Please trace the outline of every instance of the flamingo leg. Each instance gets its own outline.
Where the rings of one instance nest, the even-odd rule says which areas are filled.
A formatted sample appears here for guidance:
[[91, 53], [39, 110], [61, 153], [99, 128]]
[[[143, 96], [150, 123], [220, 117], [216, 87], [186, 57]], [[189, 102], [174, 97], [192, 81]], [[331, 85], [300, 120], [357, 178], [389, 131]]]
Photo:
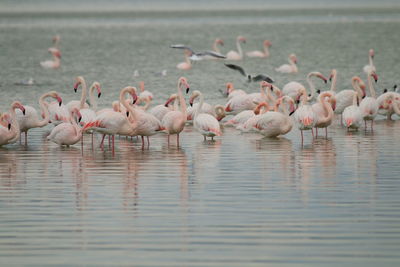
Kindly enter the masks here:
[[105, 136], [107, 135], [103, 134], [102, 140], [100, 144], [100, 148], [104, 149], [102, 148], [104, 148], [104, 144]]
[[115, 153], [115, 149], [114, 145], [115, 141], [115, 135], [112, 135], [111, 140], [112, 138], [112, 155], [116, 154]]
[[179, 132], [177, 135], [177, 145], [179, 148]]
[[316, 137], [318, 137], [318, 128], [315, 128], [316, 132]]
[[313, 138], [314, 138], [314, 131], [312, 127], [311, 129]]
[[167, 140], [168, 143], [168, 147], [170, 144], [170, 135], [168, 133], [167, 138], [168, 142]]
[[373, 122], [375, 121], [371, 120], [371, 131], [373, 131]]
[[303, 130], [300, 130], [301, 134], [301, 143], [303, 146]]
[[206, 141], [206, 136], [204, 134], [204, 141]]
[[326, 140], [328, 138], [328, 134], [327, 127], [325, 127], [325, 131], [326, 135], [325, 134]]
[[148, 149], [150, 145], [149, 136], [147, 136], [148, 147]]
[[144, 150], [144, 136], [141, 136], [142, 142], [142, 150]]

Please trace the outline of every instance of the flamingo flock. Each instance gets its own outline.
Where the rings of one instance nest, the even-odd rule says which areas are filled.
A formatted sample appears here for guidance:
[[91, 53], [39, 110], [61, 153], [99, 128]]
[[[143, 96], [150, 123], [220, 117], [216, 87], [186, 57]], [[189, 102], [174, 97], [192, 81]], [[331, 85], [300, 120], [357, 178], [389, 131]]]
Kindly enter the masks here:
[[[227, 98], [225, 102], [214, 106], [205, 102], [206, 96], [199, 90], [190, 91], [189, 81], [184, 77], [178, 78], [176, 92], [172, 91], [165, 103], [149, 108], [157, 95], [145, 89], [143, 80], [139, 85], [140, 90], [130, 85], [120, 90], [119, 98], [112, 102], [108, 108], [98, 110], [97, 100], [102, 94], [100, 82], [94, 81], [89, 88], [83, 76], [76, 76], [71, 87], [75, 93], [81, 91], [80, 99], [63, 104], [62, 96], [55, 91], [43, 93], [38, 100], [40, 112], [32, 106], [24, 105], [18, 101], [12, 102], [8, 112], [0, 113], [0, 146], [16, 143], [24, 132], [25, 145], [28, 145], [28, 133], [29, 129], [53, 125], [47, 140], [62, 146], [70, 146], [82, 141], [85, 134], [92, 134], [92, 146], [94, 146], [93, 135], [97, 134], [101, 135], [100, 149], [104, 149], [104, 143], [107, 136], [113, 152], [115, 148], [115, 136], [137, 137], [142, 139], [142, 149], [150, 148], [150, 137], [157, 134], [167, 134], [166, 142], [170, 145], [170, 135], [176, 135], [176, 145], [180, 147], [180, 139], [185, 127], [192, 127], [205, 139], [221, 138], [224, 127], [233, 127], [244, 134], [251, 132], [273, 138], [285, 135], [296, 128], [300, 131], [301, 144], [304, 142], [304, 131], [311, 131], [313, 139], [318, 137], [318, 129], [325, 129], [325, 137], [328, 137], [328, 127], [334, 123], [336, 116], [340, 117], [340, 124], [349, 130], [357, 130], [362, 127], [368, 129], [366, 122], [370, 122], [370, 131], [373, 131], [373, 123], [377, 115], [382, 115], [389, 119], [395, 114], [400, 115], [400, 94], [394, 91], [386, 92], [378, 96], [373, 85], [379, 80], [373, 63], [374, 51], [372, 48], [369, 52], [369, 64], [364, 67], [367, 83], [355, 75], [351, 80], [352, 88], [338, 91], [336, 87], [338, 72], [335, 68], [326, 76], [315, 70], [306, 76], [307, 86], [294, 80], [282, 86], [282, 90], [266, 75], [249, 75], [239, 66], [231, 64], [224, 64], [228, 67], [238, 71], [252, 82], [260, 82], [260, 91], [251, 93], [235, 88], [232, 82], [226, 81], [226, 89], [223, 93]], [[196, 52], [187, 45], [172, 45], [173, 48], [184, 49], [185, 62], [178, 64], [178, 69], [187, 70], [192, 67], [191, 60], [207, 60], [212, 59], [241, 61], [244, 56], [266, 58], [270, 55], [271, 42], [266, 39], [263, 43], [263, 51], [243, 52], [242, 45], [246, 43], [247, 39], [239, 35], [236, 39], [237, 51], [230, 51], [225, 55], [221, 54], [219, 47], [225, 44], [220, 38], [215, 40], [212, 51]], [[55, 69], [59, 67], [61, 54], [59, 48], [60, 36], [55, 36], [54, 47], [49, 48], [54, 60], [41, 62], [42, 67]], [[288, 58], [289, 63], [276, 68], [277, 73], [298, 73], [296, 54], [290, 54]], [[330, 90], [322, 92], [316, 89], [313, 81], [316, 77], [326, 83], [331, 82]], [[189, 96], [189, 106], [186, 102], [185, 95]]]

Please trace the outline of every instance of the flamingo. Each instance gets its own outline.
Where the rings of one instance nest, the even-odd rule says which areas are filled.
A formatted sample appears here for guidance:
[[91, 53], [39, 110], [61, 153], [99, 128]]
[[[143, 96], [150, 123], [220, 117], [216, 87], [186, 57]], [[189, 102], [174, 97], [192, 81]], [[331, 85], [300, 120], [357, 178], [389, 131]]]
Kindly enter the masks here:
[[[325, 128], [326, 137], [326, 139], [328, 135], [327, 131], [327, 127], [332, 124], [336, 102], [336, 100], [333, 93], [328, 91], [326, 91], [319, 95], [318, 101], [319, 102], [311, 106], [313, 110], [316, 115], [317, 120], [314, 126], [316, 128]], [[327, 100], [326, 100], [328, 97], [329, 101], [329, 104]], [[316, 130], [316, 135], [318, 135], [318, 133]]]
[[168, 135], [168, 146], [169, 144], [169, 137], [172, 133], [177, 135], [177, 146], [179, 146], [179, 134], [183, 131], [187, 118], [186, 103], [181, 90], [186, 89], [186, 93], [190, 92], [189, 91], [189, 85], [186, 78], [182, 77], [178, 81], [178, 85], [177, 87], [180, 104], [180, 110], [176, 110], [166, 113], [161, 122], [161, 123], [165, 130]]
[[[190, 121], [194, 119], [194, 115], [200, 103], [197, 103], [193, 104], [194, 100], [201, 95], [199, 91], [194, 91], [191, 96], [190, 99], [190, 107], [187, 108], [187, 120]], [[215, 112], [215, 110], [213, 106], [209, 104], [204, 102], [200, 111], [200, 113], [206, 113], [216, 117]]]
[[[295, 112], [294, 101], [293, 99], [287, 96], [283, 96], [277, 100], [276, 109], [282, 105], [283, 105], [283, 113], [276, 111], [270, 111], [263, 114], [258, 118], [254, 127], [258, 130], [258, 132], [267, 137], [276, 137], [280, 135], [284, 135], [292, 130], [293, 122], [289, 116]], [[285, 106], [289, 104], [289, 107]]]
[[225, 110], [223, 105], [216, 105], [214, 106], [215, 116], [218, 121], [221, 121], [226, 115]]
[[213, 43], [212, 47], [213, 51], [219, 54], [221, 54], [220, 50], [218, 46], [219, 45], [224, 46], [224, 43], [222, 39], [217, 38]]
[[[290, 97], [294, 100], [297, 101], [302, 93], [302, 89], [306, 88], [302, 85], [302, 84], [298, 82], [293, 81], [288, 83], [283, 87], [282, 91], [283, 95], [286, 95]], [[308, 73], [306, 80], [309, 86], [310, 90], [310, 95], [308, 99], [308, 101], [312, 101], [314, 99], [315, 95], [316, 92], [314, 83], [311, 79], [312, 77], [316, 77], [322, 79], [326, 84], [327, 82], [327, 78], [319, 72], [312, 72]]]
[[7, 127], [9, 132], [2, 132], [2, 136], [3, 134], [5, 135], [1, 137], [0, 145], [16, 143], [15, 142], [19, 139], [20, 135], [20, 128], [17, 120], [16, 113], [15, 109], [20, 109], [25, 116], [25, 107], [18, 101], [14, 101], [11, 105], [9, 112], [2, 115], [3, 116], [3, 120], [6, 121]]
[[0, 115], [0, 146], [5, 145], [9, 143], [9, 140], [12, 140], [18, 133], [17, 128], [14, 126], [13, 128], [13, 122], [10, 115], [8, 114], [2, 114], [4, 115]]
[[[128, 120], [132, 123], [134, 130], [132, 135], [137, 135], [141, 136], [142, 142], [142, 149], [144, 149], [144, 143], [145, 145], [144, 136], [147, 136], [148, 148], [150, 145], [149, 136], [151, 136], [164, 129], [162, 128], [160, 122], [153, 114], [147, 113], [143, 110], [139, 108], [128, 105], [125, 100], [125, 105], [129, 113]], [[136, 95], [136, 88], [132, 87], [135, 93]]]
[[376, 72], [376, 70], [375, 66], [373, 62], [374, 54], [375, 54], [373, 49], [370, 49], [369, 52], [369, 64], [364, 66], [363, 69], [363, 71], [367, 74], [369, 74], [371, 72]]
[[213, 116], [209, 114], [205, 113], [202, 113], [202, 108], [204, 101], [204, 97], [201, 93], [201, 92], [196, 90], [192, 94], [190, 101], [191, 105], [193, 103], [192, 99], [198, 96], [200, 97], [200, 102], [196, 109], [195, 110], [194, 116], [193, 123], [194, 128], [201, 134], [204, 136], [204, 141], [206, 141], [206, 137], [211, 137], [212, 141], [215, 135], [216, 136], [220, 136], [222, 135], [219, 123], [217, 119]]
[[79, 127], [76, 121], [77, 118], [78, 122], [81, 120], [81, 116], [80, 112], [78, 108], [73, 108], [70, 113], [70, 121], [62, 123], [56, 126], [51, 132], [47, 139], [61, 146], [65, 145], [68, 147], [77, 143], [82, 137], [82, 130], [84, 129]]
[[336, 101], [336, 108], [334, 112], [336, 114], [342, 114], [345, 108], [354, 104], [353, 103], [354, 90], [359, 94], [361, 98], [365, 96], [365, 85], [363, 81], [358, 77], [356, 76], [352, 78], [352, 84], [353, 90], [350, 89], [346, 90], [342, 90], [336, 94], [337, 72], [334, 68], [331, 72], [329, 79], [332, 82], [330, 91], [335, 93]]
[[[275, 99], [271, 96], [270, 91], [273, 90], [272, 84], [269, 83], [265, 81], [262, 81], [260, 84], [260, 92], [258, 93], [252, 93], [248, 95], [252, 97], [253, 97], [253, 102], [256, 103], [260, 103], [265, 101], [271, 103], [269, 102], [273, 102]], [[270, 90], [265, 90], [267, 89], [265, 88], [269, 88]]]
[[263, 108], [268, 109], [265, 111], [269, 111], [269, 106], [268, 102], [260, 101], [258, 105], [252, 110], [246, 110], [242, 111], [226, 122], [225, 121], [224, 126], [232, 126], [237, 128], [238, 129], [243, 125], [251, 118], [259, 114], [260, 113], [260, 109]]
[[294, 119], [297, 126], [301, 133], [301, 143], [303, 144], [304, 140], [303, 133], [304, 130], [311, 130], [313, 136], [313, 132], [312, 130], [315, 125], [316, 121], [317, 123], [317, 118], [315, 113], [312, 108], [312, 106], [307, 103], [308, 101], [308, 97], [305, 89], [303, 87], [302, 91], [301, 98], [300, 96], [301, 103], [294, 114]]
[[[119, 112], [113, 111], [104, 111], [97, 115], [93, 121], [89, 123], [84, 126], [83, 131], [89, 129], [93, 129], [93, 130], [103, 134], [102, 140], [100, 144], [100, 148], [104, 148], [104, 140], [106, 135], [112, 135], [112, 150], [114, 151], [115, 134], [127, 136], [133, 136], [135, 128], [134, 127], [126, 115]], [[136, 102], [137, 98], [136, 92], [135, 92], [133, 87], [129, 86], [122, 89], [120, 93], [119, 99], [123, 106], [129, 111], [129, 106], [126, 102], [124, 98], [128, 92], [132, 97], [134, 102]]]
[[347, 129], [353, 129], [358, 130], [362, 123], [363, 119], [360, 108], [359, 108], [358, 104], [360, 101], [360, 95], [355, 91], [353, 91], [353, 101], [352, 105], [346, 107], [343, 112], [342, 117], [343, 122]]
[[[400, 99], [400, 94], [396, 92], [386, 92], [382, 94], [377, 98], [378, 106], [379, 106], [378, 113], [379, 114], [387, 117], [387, 120], [392, 120], [392, 115], [395, 113], [400, 114], [396, 112], [395, 108], [397, 104]], [[394, 100], [393, 105], [392, 103], [388, 103], [388, 99], [393, 100]]]
[[269, 46], [270, 48], [272, 44], [271, 43], [269, 40], [264, 40], [263, 45], [263, 47], [264, 51], [251, 51], [246, 53], [247, 56], [252, 58], [256, 57], [261, 58], [265, 58], [269, 57], [270, 53], [269, 52]]
[[59, 49], [55, 48], [50, 48], [49, 47], [48, 52], [52, 54], [53, 58], [53, 60], [49, 60], [40, 62], [40, 64], [43, 68], [48, 69], [56, 69], [60, 67], [61, 63], [61, 53]]
[[277, 72], [284, 73], [296, 73], [298, 72], [298, 68], [296, 64], [297, 64], [297, 58], [295, 54], [290, 54], [288, 58], [289, 64], [285, 64], [275, 69]]
[[229, 60], [242, 60], [243, 56], [243, 51], [241, 47], [241, 43], [246, 43], [246, 38], [242, 37], [243, 36], [238, 36], [236, 39], [236, 41], [237, 51], [232, 51], [234, 50], [229, 51], [226, 55], [226, 59]]
[[360, 104], [360, 109], [365, 123], [365, 127], [367, 130], [367, 120], [371, 120], [371, 129], [373, 132], [373, 121], [375, 118], [378, 112], [379, 107], [378, 103], [376, 99], [376, 95], [375, 90], [372, 83], [372, 76], [377, 83], [378, 77], [375, 72], [370, 71], [367, 76], [368, 85], [370, 93], [370, 96], [363, 99]]
[[30, 106], [24, 106], [25, 110], [25, 115], [20, 110], [16, 110], [16, 114], [21, 133], [25, 133], [25, 144], [27, 144], [27, 138], [28, 130], [32, 128], [45, 127], [49, 122], [49, 116], [48, 105], [45, 104], [45, 99], [49, 97], [56, 99], [58, 103], [62, 103], [62, 100], [58, 93], [54, 91], [50, 91], [42, 95], [39, 99], [39, 104], [41, 111], [45, 118], [40, 119], [36, 109]]
[[192, 66], [190, 59], [189, 60], [190, 52], [188, 50], [184, 50], [185, 61], [178, 64], [176, 67], [181, 70], [189, 70], [193, 67]]

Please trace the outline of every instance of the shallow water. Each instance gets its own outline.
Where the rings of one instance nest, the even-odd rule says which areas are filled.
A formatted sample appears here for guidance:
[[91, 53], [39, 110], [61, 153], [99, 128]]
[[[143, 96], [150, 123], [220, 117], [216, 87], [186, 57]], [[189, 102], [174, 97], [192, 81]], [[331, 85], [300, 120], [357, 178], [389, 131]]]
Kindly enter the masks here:
[[[263, 266], [267, 264], [302, 265], [398, 265], [400, 242], [400, 169], [398, 165], [400, 130], [399, 121], [387, 122], [381, 116], [376, 123], [374, 132], [361, 130], [350, 134], [336, 122], [329, 129], [328, 138], [320, 137], [313, 140], [308, 132], [302, 147], [297, 129], [282, 138], [267, 139], [255, 134], [241, 134], [233, 129], [225, 128], [223, 136], [207, 143], [189, 125], [181, 136], [181, 145], [178, 149], [173, 138], [168, 148], [165, 135], [152, 136], [150, 148], [142, 151], [140, 141], [117, 139], [115, 154], [106, 146], [104, 151], [91, 147], [90, 138], [85, 136], [83, 150], [79, 144], [69, 148], [61, 148], [44, 140], [49, 128], [31, 130], [27, 146], [16, 144], [0, 148], [0, 264], [32, 265], [55, 264], [162, 266]], [[258, 49], [262, 39], [272, 40], [271, 57], [267, 60], [246, 59], [240, 64], [250, 72], [267, 72], [281, 88], [289, 80], [304, 80], [307, 72], [318, 69], [327, 76], [332, 67], [339, 71], [338, 89], [350, 88], [349, 79], [354, 75], [362, 75], [362, 68], [367, 62], [368, 49], [372, 47], [376, 50], [375, 62], [380, 80], [376, 86], [378, 93], [398, 82], [397, 44], [400, 38], [397, 33], [400, 22], [394, 18], [400, 9], [382, 10], [375, 12], [362, 9], [346, 13], [345, 18], [332, 11], [299, 12], [293, 22], [293, 11], [287, 11], [272, 19], [259, 12], [254, 16], [238, 11], [233, 15], [225, 12], [201, 13], [196, 17], [177, 13], [154, 20], [159, 15], [150, 12], [139, 21], [113, 14], [107, 17], [65, 14], [61, 19], [19, 14], [2, 18], [0, 47], [5, 53], [0, 53], [1, 77], [1, 110], [5, 110], [13, 98], [37, 107], [35, 99], [48, 90], [58, 90], [65, 102], [80, 97], [72, 94], [73, 78], [81, 74], [90, 82], [97, 80], [102, 84], [103, 94], [99, 102], [99, 107], [107, 107], [123, 87], [144, 80], [147, 88], [156, 95], [155, 103], [160, 103], [175, 90], [178, 77], [185, 74], [193, 90], [201, 90], [211, 104], [226, 102], [218, 91], [230, 80], [242, 89], [241, 77], [223, 66], [221, 62], [198, 62], [189, 73], [176, 70], [175, 65], [182, 60], [181, 52], [168, 48], [172, 43], [186, 43], [197, 49], [208, 49], [216, 36], [225, 40], [224, 53], [233, 48], [235, 36], [241, 34], [248, 38], [246, 50]], [[60, 70], [42, 70], [38, 63], [48, 57], [46, 50], [54, 33], [61, 34], [62, 66]], [[291, 51], [299, 56], [299, 74], [291, 76], [278, 75], [273, 69], [284, 62]], [[38, 82], [36, 86], [18, 86], [13, 83], [32, 77]], [[169, 73], [165, 78], [153, 75], [164, 68]], [[318, 88], [326, 89], [330, 86], [316, 82]], [[257, 90], [257, 85], [249, 85], [248, 92]], [[139, 70], [140, 77], [133, 77], [134, 70]]]

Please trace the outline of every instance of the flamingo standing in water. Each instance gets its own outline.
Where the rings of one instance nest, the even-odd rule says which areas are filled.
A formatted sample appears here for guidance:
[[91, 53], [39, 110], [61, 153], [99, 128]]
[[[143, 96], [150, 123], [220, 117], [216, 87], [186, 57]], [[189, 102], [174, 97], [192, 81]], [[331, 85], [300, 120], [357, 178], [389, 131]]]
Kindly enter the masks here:
[[246, 38], [242, 37], [243, 36], [238, 36], [236, 39], [236, 41], [237, 51], [232, 50], [227, 53], [226, 55], [226, 59], [229, 60], [242, 60], [243, 58], [243, 51], [241, 47], [241, 43], [246, 43]]
[[[112, 150], [114, 151], [115, 134], [127, 136], [133, 136], [135, 128], [134, 127], [126, 115], [119, 112], [114, 111], [104, 111], [97, 115], [95, 119], [91, 122], [85, 125], [83, 131], [89, 129], [93, 129], [93, 130], [103, 134], [102, 140], [100, 144], [100, 148], [104, 148], [104, 140], [106, 135], [112, 135]], [[120, 102], [128, 111], [130, 107], [127, 103], [124, 98], [128, 92], [132, 97], [135, 103], [137, 99], [136, 93], [133, 87], [129, 86], [121, 90], [119, 98]]]
[[278, 109], [282, 104], [283, 108], [283, 112], [274, 111], [270, 111], [263, 114], [258, 118], [254, 127], [258, 130], [258, 132], [267, 137], [276, 137], [280, 135], [284, 135], [292, 130], [293, 123], [290, 117], [295, 111], [294, 100], [287, 96], [283, 96], [277, 100], [276, 109]]
[[369, 64], [364, 66], [363, 69], [363, 71], [367, 74], [369, 74], [371, 72], [376, 72], [376, 70], [375, 66], [373, 62], [374, 54], [375, 54], [373, 49], [370, 49], [369, 52]]
[[361, 111], [358, 105], [360, 101], [361, 97], [359, 95], [356, 91], [353, 91], [353, 101], [352, 105], [346, 107], [343, 112], [342, 115], [342, 119], [344, 124], [347, 128], [349, 131], [349, 129], [353, 129], [358, 130], [362, 123], [363, 119], [361, 112]]
[[367, 76], [368, 85], [370, 93], [370, 96], [363, 99], [360, 104], [360, 109], [365, 123], [365, 127], [367, 130], [367, 120], [371, 120], [371, 129], [373, 132], [373, 121], [375, 118], [378, 112], [379, 107], [378, 103], [376, 99], [376, 93], [372, 83], [372, 76], [377, 83], [378, 77], [375, 72], [371, 71], [370, 71]]
[[165, 130], [168, 135], [168, 146], [169, 144], [169, 137], [172, 133], [177, 135], [177, 146], [179, 146], [179, 134], [183, 131], [185, 124], [187, 120], [187, 112], [186, 103], [183, 94], [182, 90], [185, 89], [187, 94], [189, 91], [189, 85], [186, 78], [182, 77], [178, 81], [178, 87], [177, 85], [178, 94], [180, 105], [181, 110], [177, 110], [171, 111], [165, 114], [163, 118], [161, 123]]
[[204, 136], [204, 141], [206, 141], [206, 137], [211, 137], [212, 141], [215, 135], [216, 136], [220, 136], [222, 135], [219, 123], [217, 119], [213, 116], [209, 114], [205, 113], [201, 113], [202, 111], [202, 106], [204, 102], [204, 98], [200, 91], [195, 90], [192, 94], [190, 98], [190, 102], [192, 106], [193, 102], [193, 99], [197, 97], [198, 95], [200, 98], [200, 102], [196, 109], [195, 110], [193, 121], [193, 125], [196, 130], [201, 134]]
[[264, 40], [263, 45], [263, 47], [264, 51], [251, 51], [246, 53], [247, 56], [253, 58], [257, 57], [260, 58], [265, 58], [269, 57], [270, 53], [269, 50], [269, 46], [270, 48], [272, 44], [271, 43], [269, 40]]
[[28, 130], [32, 128], [44, 127], [49, 123], [49, 116], [48, 105], [45, 104], [45, 99], [49, 97], [56, 99], [58, 103], [62, 103], [62, 100], [58, 93], [54, 91], [49, 92], [44, 94], [39, 98], [39, 104], [42, 114], [44, 114], [44, 118], [40, 119], [36, 109], [30, 106], [24, 106], [25, 110], [25, 115], [20, 110], [16, 110], [16, 114], [21, 133], [25, 133], [25, 144], [27, 144], [27, 138]]
[[295, 54], [290, 54], [288, 58], [289, 64], [285, 64], [275, 69], [277, 72], [284, 73], [297, 73], [298, 71], [297, 62], [297, 58]]
[[190, 51], [185, 49], [184, 51], [185, 61], [178, 64], [176, 67], [181, 70], [189, 70], [193, 67], [192, 66], [191, 62], [189, 58], [191, 54], [191, 52]]
[[17, 120], [16, 113], [15, 109], [20, 109], [25, 116], [25, 107], [18, 101], [14, 101], [11, 105], [9, 112], [2, 115], [3, 116], [3, 120], [6, 121], [7, 127], [9, 132], [4, 132], [4, 131], [0, 134], [4, 135], [0, 137], [0, 145], [9, 144], [15, 143], [18, 140], [20, 136], [20, 128]]
[[[297, 101], [303, 92], [302, 90], [306, 88], [300, 83], [295, 81], [293, 81], [288, 83], [283, 87], [282, 91], [283, 95], [286, 95], [290, 97], [294, 100]], [[312, 77], [316, 77], [322, 79], [326, 84], [327, 82], [327, 78], [319, 72], [309, 72], [306, 79], [310, 89], [310, 95], [308, 99], [308, 101], [312, 101], [314, 98], [316, 93], [315, 86], [312, 80], [311, 79]]]
[[336, 104], [336, 100], [333, 93], [328, 91], [326, 91], [319, 95], [318, 101], [319, 102], [313, 105], [312, 104], [312, 108], [315, 114], [316, 114], [317, 120], [314, 126], [316, 129], [316, 135], [318, 135], [317, 128], [325, 128], [326, 137], [326, 139], [328, 135], [327, 131], [327, 127], [331, 125], [333, 120], [334, 115], [334, 111]]
[[314, 136], [313, 129], [314, 126], [317, 121], [317, 118], [315, 113], [312, 108], [312, 106], [307, 103], [308, 101], [308, 97], [305, 88], [303, 88], [302, 91], [300, 98], [301, 103], [294, 114], [294, 119], [297, 126], [301, 133], [301, 143], [303, 144], [304, 140], [303, 133], [304, 130], [311, 130], [313, 136]]
[[43, 68], [48, 69], [56, 69], [60, 67], [61, 63], [61, 53], [59, 49], [55, 48], [49, 48], [48, 51], [49, 52], [52, 54], [53, 58], [53, 60], [49, 60], [40, 62], [40, 64]]
[[73, 108], [70, 113], [70, 121], [62, 123], [56, 126], [51, 132], [47, 139], [61, 146], [65, 145], [68, 147], [77, 143], [82, 137], [82, 132], [83, 128], [79, 127], [76, 120], [81, 121], [81, 115], [78, 108]]

